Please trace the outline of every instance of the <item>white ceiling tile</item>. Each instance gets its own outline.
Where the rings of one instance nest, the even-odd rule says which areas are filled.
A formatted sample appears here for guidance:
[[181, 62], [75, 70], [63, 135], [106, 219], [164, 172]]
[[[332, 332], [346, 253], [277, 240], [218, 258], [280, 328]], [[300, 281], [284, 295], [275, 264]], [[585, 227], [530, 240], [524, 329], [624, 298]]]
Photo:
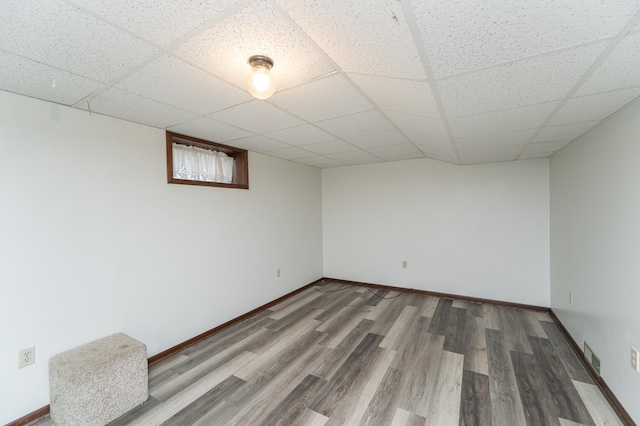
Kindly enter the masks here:
[[171, 127], [167, 130], [174, 132], [215, 142], [223, 143], [232, 140], [247, 137], [252, 135], [251, 133], [241, 129], [203, 117]]
[[304, 122], [288, 113], [281, 110], [264, 101], [259, 100], [255, 100], [242, 104], [238, 105], [210, 115], [211, 118], [244, 129], [257, 133], [263, 133], [303, 124]]
[[424, 154], [412, 143], [368, 149], [367, 151], [376, 156], [386, 161], [408, 160], [409, 159], [423, 158]]
[[342, 166], [346, 164], [333, 159], [322, 156], [316, 156], [312, 157], [308, 157], [294, 160], [299, 163], [321, 168]]
[[[523, 154], [524, 155], [544, 153], [554, 152], [560, 149], [566, 145], [571, 141], [569, 139], [564, 141], [543, 142], [539, 143], [532, 143], [528, 145]], [[522, 155], [521, 157], [518, 159], [522, 159]]]
[[[321, 169], [328, 168], [333, 168], [337, 167], [346, 166], [346, 164], [345, 163], [337, 162], [337, 161], [333, 164], [321, 164], [313, 166]], [[298, 162], [300, 162], [299, 160]]]
[[455, 157], [456, 156], [455, 152], [450, 148], [452, 147], [444, 148], [440, 148], [431, 146], [423, 145], [418, 144], [417, 147], [422, 151], [425, 153], [443, 155], [450, 155]]
[[245, 138], [239, 139], [229, 142], [229, 145], [251, 151], [260, 153], [265, 151], [288, 148], [289, 146], [285, 144], [268, 138], [260, 135], [256, 135]]
[[411, 113], [436, 118], [440, 118], [440, 113], [432, 93], [430, 85], [428, 81], [420, 81], [392, 78], [373, 75], [349, 74], [349, 76], [371, 99], [379, 108]]
[[187, 63], [169, 55], [165, 55], [125, 79], [115, 86], [130, 92], [176, 106], [182, 109], [202, 115], [208, 114], [253, 98], [249, 95], [247, 91], [241, 90]]
[[598, 121], [591, 121], [593, 122], [578, 123], [563, 125], [547, 126], [541, 130], [541, 131], [536, 137], [533, 142], [536, 143], [540, 142], [557, 141], [572, 140], [589, 130], [598, 124]]
[[353, 151], [359, 150], [355, 146], [341, 140], [334, 140], [336, 141], [323, 142], [304, 146], [304, 149], [311, 151], [315, 153], [324, 155], [328, 154], [332, 154]]
[[460, 164], [464, 165], [483, 164], [501, 162], [514, 161], [516, 158], [512, 155], [501, 155], [493, 157], [477, 158], [470, 158], [462, 160]]
[[104, 86], [103, 84], [69, 72], [54, 68], [47, 65], [5, 52], [0, 51], [0, 89], [67, 105], [72, 105], [81, 99]]
[[195, 2], [191, 0], [172, 0], [168, 1], [148, 0], [124, 1], [102, 0], [71, 0], [76, 4], [89, 10], [93, 13], [119, 25], [138, 35], [159, 45], [164, 46], [235, 5], [241, 2], [241, 0], [222, 0], [199, 2]]
[[[111, 88], [102, 92], [90, 101], [90, 108], [92, 112], [98, 113], [164, 129], [173, 125], [195, 119], [197, 116], [189, 112], [115, 88]], [[86, 110], [88, 104], [84, 103], [78, 107]]]
[[250, 69], [247, 60], [251, 55], [265, 55], [273, 59], [274, 63], [272, 73], [275, 78], [277, 90], [297, 85], [334, 71], [334, 67], [265, 0], [259, 0], [248, 5], [219, 23], [189, 40], [175, 49], [173, 53], [221, 77], [239, 87], [244, 87], [246, 77]]
[[401, 112], [396, 111], [384, 110], [384, 112], [402, 131], [420, 133], [440, 138], [447, 139], [448, 136], [442, 120], [435, 118]]
[[297, 147], [289, 147], [284, 149], [264, 151], [263, 154], [283, 159], [290, 160], [316, 156], [316, 154]]
[[454, 142], [457, 148], [462, 150], [493, 148], [497, 148], [512, 145], [522, 145], [526, 144], [536, 131], [536, 129], [528, 129], [524, 130], [502, 134], [481, 136], [479, 136], [455, 139]]
[[426, 155], [426, 157], [430, 159], [448, 163], [452, 164], [461, 165], [461, 161], [456, 158], [451, 159], [451, 158], [445, 156], [431, 155]]
[[451, 132], [454, 138], [473, 137], [495, 134], [499, 134], [539, 127], [548, 117], [559, 102], [550, 102], [542, 104], [516, 108], [464, 117], [452, 119], [448, 121]]
[[159, 52], [155, 47], [70, 5], [59, 0], [5, 0], [2, 4], [2, 13], [0, 13], [0, 48], [7, 51], [101, 82], [107, 82], [121, 75]]
[[385, 161], [398, 161], [416, 159], [424, 158], [426, 157], [422, 152], [418, 150], [418, 152], [412, 153], [400, 153], [396, 154], [378, 155]]
[[400, 4], [397, 0], [367, 0], [338, 2], [331, 0], [319, 0], [307, 2], [296, 0], [277, 0], [286, 11], [343, 70], [347, 71], [419, 79], [426, 77]]
[[439, 77], [458, 73], [583, 43], [614, 35], [620, 32], [640, 7], [640, 1], [568, 0], [541, 4], [527, 0], [514, 0], [479, 2], [436, 0], [427, 2], [413, 0], [414, 12], [434, 74]]
[[[260, 152], [270, 151], [292, 161], [326, 167], [426, 156], [460, 165], [459, 150], [465, 163], [504, 161], [527, 149], [520, 158], [533, 158], [549, 154], [567, 141], [579, 136], [640, 93], [640, 23], [617, 45], [554, 118], [550, 115], [594, 62], [598, 65], [601, 52], [640, 9], [640, 0], [554, 0], [539, 5], [526, 0], [490, 0], [486, 3], [444, 0], [414, 1], [411, 22], [402, 13], [412, 0], [364, 0], [357, 2], [326, 0], [222, 0], [218, 1], [120, 0], [5, 0], [0, 7], [0, 89], [70, 105], [90, 97], [92, 111]], [[264, 54], [274, 58], [278, 91], [267, 101], [253, 100], [244, 89], [249, 55]], [[417, 25], [437, 85], [428, 81], [422, 62], [423, 45], [416, 49], [410, 29]], [[341, 156], [345, 162], [327, 156]]]
[[334, 154], [327, 156], [336, 160], [350, 165], [365, 164], [382, 162], [381, 159], [366, 152], [362, 151], [352, 151], [354, 152], [349, 152]]
[[[341, 74], [334, 74], [282, 92], [276, 92], [268, 101], [306, 120], [313, 122], [360, 111], [371, 110], [374, 106]], [[340, 96], [336, 97], [339, 92]]]
[[335, 140], [336, 137], [327, 133], [320, 129], [310, 124], [300, 126], [292, 127], [264, 134], [265, 136], [288, 144], [297, 146], [329, 141]]
[[314, 124], [319, 127], [341, 138], [347, 138], [356, 136], [372, 134], [392, 129], [393, 127], [379, 111], [375, 110], [362, 112], [321, 121]]
[[407, 131], [402, 131], [410, 140], [412, 142], [416, 144], [441, 149], [451, 150], [452, 146], [448, 138], [441, 138], [420, 133], [413, 132]]
[[[515, 160], [518, 155], [522, 152], [524, 145], [514, 145], [510, 146], [491, 148], [471, 149], [458, 151], [462, 161], [466, 163], [471, 160], [488, 159], [492, 161], [501, 161]], [[501, 158], [500, 160], [496, 159]]]
[[527, 153], [526, 152], [517, 158], [520, 160], [541, 159], [550, 157], [554, 152], [547, 152]]
[[599, 120], [602, 120], [627, 104], [640, 95], [640, 87], [636, 88], [571, 98], [549, 122], [550, 125], [576, 123]]
[[596, 43], [556, 53], [537, 57], [478, 71], [439, 81], [438, 85], [444, 108], [448, 117], [452, 118], [563, 99], [609, 43]]
[[407, 144], [409, 141], [402, 133], [396, 130], [392, 130], [379, 133], [347, 138], [347, 141], [361, 148], [368, 150], [372, 148], [376, 148], [388, 146]]
[[603, 62], [577, 91], [575, 95], [585, 95], [628, 87], [640, 85], [640, 49], [640, 32], [626, 36], [614, 49], [606, 58]]

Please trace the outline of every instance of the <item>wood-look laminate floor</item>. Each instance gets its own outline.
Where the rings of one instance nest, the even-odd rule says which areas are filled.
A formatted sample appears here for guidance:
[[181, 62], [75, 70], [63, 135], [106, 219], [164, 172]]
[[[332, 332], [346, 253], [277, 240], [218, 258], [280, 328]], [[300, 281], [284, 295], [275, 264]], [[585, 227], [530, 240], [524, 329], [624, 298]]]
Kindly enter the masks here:
[[299, 294], [150, 367], [150, 399], [145, 403], [115, 421], [111, 425], [480, 425], [508, 426], [529, 425], [621, 425], [618, 419], [551, 318], [545, 313], [407, 293], [391, 292], [328, 282]]

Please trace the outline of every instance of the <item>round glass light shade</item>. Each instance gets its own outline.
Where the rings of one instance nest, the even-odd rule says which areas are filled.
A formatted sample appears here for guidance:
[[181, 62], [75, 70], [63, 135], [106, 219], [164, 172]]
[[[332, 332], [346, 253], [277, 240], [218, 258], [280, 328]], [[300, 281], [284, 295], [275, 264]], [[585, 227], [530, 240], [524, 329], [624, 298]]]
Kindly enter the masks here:
[[256, 65], [253, 66], [246, 79], [246, 86], [249, 93], [257, 99], [267, 99], [276, 91], [276, 83], [274, 78], [270, 71], [266, 66]]

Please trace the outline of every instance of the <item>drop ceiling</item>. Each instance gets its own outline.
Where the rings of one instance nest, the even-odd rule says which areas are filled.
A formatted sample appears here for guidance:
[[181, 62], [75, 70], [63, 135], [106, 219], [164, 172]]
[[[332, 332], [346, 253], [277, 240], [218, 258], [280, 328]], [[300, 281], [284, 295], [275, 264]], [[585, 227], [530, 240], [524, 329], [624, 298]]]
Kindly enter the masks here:
[[[429, 157], [456, 165], [545, 158], [640, 96], [640, 0], [492, 0], [486, 1], [454, 0], [306, 0], [0, 0], [0, 89], [230, 145], [321, 168]], [[276, 94], [268, 100], [255, 100], [243, 89], [249, 55], [267, 55], [275, 61]]]

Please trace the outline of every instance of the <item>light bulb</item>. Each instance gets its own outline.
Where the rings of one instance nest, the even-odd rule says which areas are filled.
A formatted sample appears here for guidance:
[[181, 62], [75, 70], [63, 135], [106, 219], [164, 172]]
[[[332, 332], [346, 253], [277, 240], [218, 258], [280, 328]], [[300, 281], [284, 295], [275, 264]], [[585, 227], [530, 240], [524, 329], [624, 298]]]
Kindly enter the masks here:
[[246, 82], [247, 89], [250, 94], [258, 99], [267, 99], [275, 92], [276, 86], [275, 80], [270, 71], [270, 69], [273, 63], [269, 58], [254, 56], [249, 59], [249, 63], [253, 66], [247, 77]]

